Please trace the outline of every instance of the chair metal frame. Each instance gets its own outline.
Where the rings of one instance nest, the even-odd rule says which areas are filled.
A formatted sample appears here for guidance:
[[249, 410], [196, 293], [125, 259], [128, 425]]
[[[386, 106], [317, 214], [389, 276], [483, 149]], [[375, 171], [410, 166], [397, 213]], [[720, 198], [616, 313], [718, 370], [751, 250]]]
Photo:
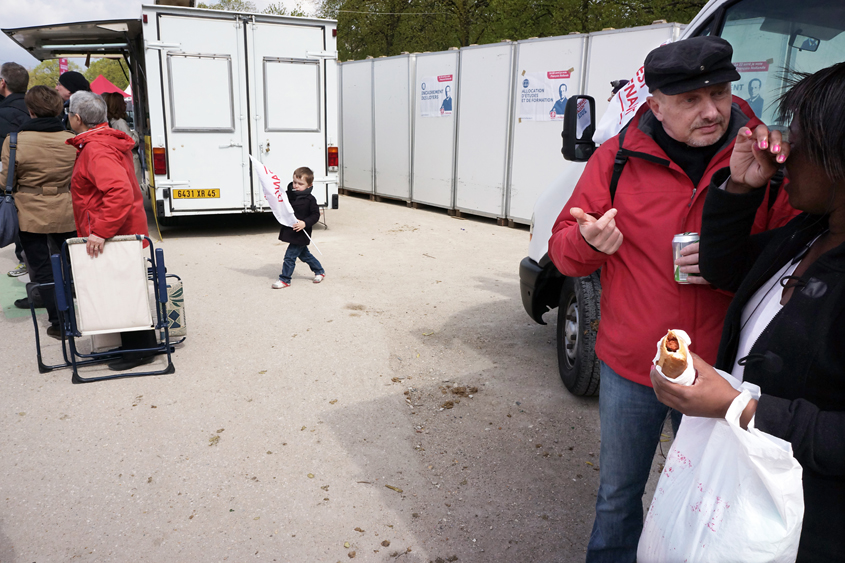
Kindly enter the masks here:
[[[72, 369], [72, 382], [76, 384], [123, 378], [171, 374], [175, 372], [171, 355], [174, 350], [173, 346], [184, 341], [185, 337], [173, 343], [170, 339], [166, 307], [168, 299], [166, 277], [179, 277], [166, 273], [162, 248], [155, 249], [150, 238], [142, 235], [134, 235], [137, 240], [147, 240], [149, 252], [147, 276], [153, 283], [155, 299], [156, 323], [149, 329], [158, 331], [161, 336], [160, 344], [150, 348], [126, 350], [116, 349], [103, 352], [80, 353], [76, 345], [76, 339], [83, 336], [77, 325], [75, 306], [73, 300], [74, 291], [67, 245], [67, 240], [63, 243], [61, 253], [51, 256], [54, 283], [35, 284], [27, 289], [31, 313], [35, 329], [38, 367], [40, 374], [69, 367]], [[48, 365], [43, 362], [38, 327], [33, 299], [31, 294], [33, 286], [49, 290], [52, 285], [55, 289], [57, 308], [62, 335], [62, 344], [63, 364]], [[161, 370], [152, 371], [117, 373], [109, 375], [84, 378], [79, 375], [79, 367], [99, 364], [120, 358], [122, 354], [132, 352], [153, 352], [157, 355], [167, 354], [167, 366]]]

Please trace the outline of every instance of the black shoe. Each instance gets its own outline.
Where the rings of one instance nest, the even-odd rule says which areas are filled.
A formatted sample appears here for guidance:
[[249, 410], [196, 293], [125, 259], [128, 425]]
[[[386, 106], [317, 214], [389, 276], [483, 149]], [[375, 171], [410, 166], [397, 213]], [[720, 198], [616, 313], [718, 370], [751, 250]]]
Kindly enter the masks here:
[[47, 335], [53, 338], [60, 340], [62, 339], [62, 331], [60, 325], [56, 324], [48, 327], [46, 331]]
[[123, 359], [118, 360], [108, 363], [109, 369], [113, 371], [125, 371], [153, 362], [154, 356], [149, 357], [129, 360]]
[[[30, 303], [28, 298], [17, 299], [14, 303], [15, 307], [22, 309], [30, 309]], [[45, 308], [43, 301], [35, 300], [35, 309], [41, 308]]]

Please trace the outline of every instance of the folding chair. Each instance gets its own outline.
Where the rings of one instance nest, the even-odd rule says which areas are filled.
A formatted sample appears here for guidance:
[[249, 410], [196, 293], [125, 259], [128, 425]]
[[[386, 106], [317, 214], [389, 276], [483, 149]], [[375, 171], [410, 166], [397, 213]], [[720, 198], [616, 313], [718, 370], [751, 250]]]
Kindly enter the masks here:
[[[173, 345], [183, 341], [171, 342], [168, 317], [168, 277], [178, 279], [178, 276], [166, 273], [162, 249], [155, 249], [148, 237], [137, 235], [125, 235], [107, 240], [104, 250], [97, 258], [88, 257], [86, 250], [86, 238], [67, 239], [59, 254], [51, 257], [55, 284], [32, 284], [46, 292], [54, 285], [62, 335], [63, 364], [47, 365], [43, 363], [38, 329], [32, 297], [30, 297], [31, 310], [36, 330], [36, 343], [39, 369], [42, 373], [71, 366], [73, 384], [129, 377], [170, 374], [175, 372], [171, 356]], [[166, 368], [156, 371], [115, 373], [108, 375], [84, 378], [79, 375], [79, 368], [118, 359], [125, 353], [142, 352], [167, 355]], [[77, 347], [77, 339], [89, 336], [102, 339], [105, 335], [116, 336], [120, 333], [154, 329], [158, 335], [155, 346], [141, 349], [115, 349], [82, 353]], [[148, 242], [149, 258], [144, 259], [143, 240]], [[155, 323], [151, 313], [155, 310]]]

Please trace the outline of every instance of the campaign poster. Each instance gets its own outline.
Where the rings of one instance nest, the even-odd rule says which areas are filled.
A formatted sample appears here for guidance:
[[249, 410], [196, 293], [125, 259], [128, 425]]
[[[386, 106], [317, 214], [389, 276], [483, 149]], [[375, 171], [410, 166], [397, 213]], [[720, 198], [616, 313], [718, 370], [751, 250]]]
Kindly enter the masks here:
[[732, 94], [745, 100], [749, 105], [757, 117], [762, 117], [763, 113], [766, 108], [767, 104], [763, 94], [766, 90], [765, 86], [769, 68], [769, 61], [760, 61], [756, 62], [738, 62], [733, 64], [741, 75], [741, 79], [732, 83]]
[[522, 120], [533, 121], [562, 121], [567, 100], [570, 75], [570, 71], [547, 71], [543, 72], [525, 72], [518, 79], [518, 88], [520, 100], [518, 117]]
[[419, 95], [420, 117], [444, 117], [453, 115], [454, 102], [453, 97], [454, 75], [450, 74], [424, 77], [419, 86]]

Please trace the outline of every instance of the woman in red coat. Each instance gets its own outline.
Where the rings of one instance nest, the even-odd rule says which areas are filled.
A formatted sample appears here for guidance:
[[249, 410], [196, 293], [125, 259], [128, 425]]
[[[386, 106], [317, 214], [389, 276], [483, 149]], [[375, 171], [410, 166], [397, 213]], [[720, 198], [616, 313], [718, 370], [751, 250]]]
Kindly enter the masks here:
[[[106, 239], [119, 235], [148, 235], [147, 221], [141, 193], [135, 175], [131, 151], [135, 142], [125, 133], [109, 128], [106, 104], [100, 96], [91, 92], [79, 91], [70, 96], [68, 123], [77, 135], [66, 142], [78, 149], [71, 182], [71, 191], [75, 223], [78, 236], [87, 238], [86, 250], [94, 259], [102, 252]], [[120, 333], [124, 350], [150, 348], [156, 345], [155, 330]], [[108, 364], [112, 370], [127, 370], [152, 361], [153, 354], [147, 352], [123, 353], [123, 359]]]

